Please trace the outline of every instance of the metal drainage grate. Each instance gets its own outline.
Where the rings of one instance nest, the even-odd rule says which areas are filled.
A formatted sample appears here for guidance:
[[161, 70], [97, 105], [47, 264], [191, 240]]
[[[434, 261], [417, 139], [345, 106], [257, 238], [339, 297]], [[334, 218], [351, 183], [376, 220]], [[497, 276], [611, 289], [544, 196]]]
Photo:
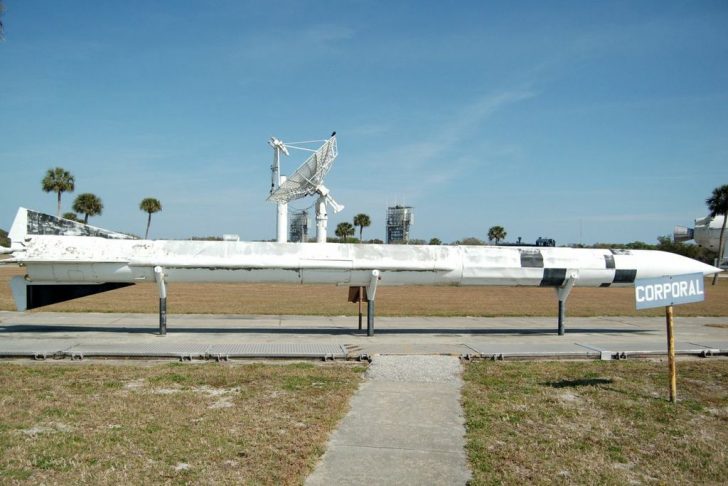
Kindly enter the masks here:
[[208, 351], [208, 355], [212, 357], [241, 358], [317, 358], [328, 359], [345, 358], [347, 354], [344, 346], [336, 344], [283, 344], [261, 343], [247, 343], [245, 344], [228, 344], [212, 345]]
[[61, 359], [65, 356], [65, 352], [72, 344], [47, 343], [29, 342], [15, 342], [3, 342], [0, 346], [0, 357], [4, 358], [19, 357], [31, 357], [40, 360], [52, 358]]
[[138, 344], [129, 344], [81, 345], [77, 345], [70, 348], [64, 352], [73, 359], [87, 357], [176, 357], [182, 359], [201, 359], [206, 357], [208, 348], [211, 346], [204, 344], [189, 344], [163, 343], [147, 344], [142, 343]]

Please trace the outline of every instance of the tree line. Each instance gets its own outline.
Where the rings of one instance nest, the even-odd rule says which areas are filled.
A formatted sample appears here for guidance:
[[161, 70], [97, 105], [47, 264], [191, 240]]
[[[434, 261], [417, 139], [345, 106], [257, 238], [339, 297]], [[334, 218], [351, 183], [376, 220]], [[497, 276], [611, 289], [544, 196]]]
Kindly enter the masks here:
[[[47, 170], [41, 182], [42, 190], [48, 193], [55, 193], [57, 201], [57, 217], [86, 224], [91, 216], [101, 215], [104, 208], [101, 198], [92, 193], [83, 193], [78, 195], [73, 202], [72, 207], [73, 212], [66, 212], [62, 214], [62, 194], [68, 192], [75, 192], [75, 177], [68, 171], [61, 167], [56, 167]], [[139, 208], [148, 214], [144, 239], [148, 238], [152, 214], [162, 210], [161, 202], [155, 198], [147, 197], [140, 202]], [[83, 220], [79, 220], [79, 214], [83, 216]]]
[[[335, 232], [338, 239], [331, 238], [330, 242], [339, 242], [346, 243], [350, 241], [350, 237], [355, 234], [355, 227], [359, 227], [359, 237], [358, 242], [364, 242], [363, 237], [363, 228], [371, 226], [371, 220], [370, 216], [364, 213], [359, 213], [353, 219], [353, 224], [348, 222], [342, 222], [337, 225]], [[502, 226], [492, 226], [488, 232], [488, 240], [497, 244], [506, 238], [507, 233]], [[418, 245], [442, 245], [443, 243], [439, 238], [433, 237], [429, 241], [420, 239], [411, 239], [405, 244]], [[485, 242], [476, 238], [470, 237], [463, 240], [458, 240], [452, 243], [455, 245], [468, 245], [485, 244]], [[383, 243], [381, 239], [368, 240], [368, 243]]]

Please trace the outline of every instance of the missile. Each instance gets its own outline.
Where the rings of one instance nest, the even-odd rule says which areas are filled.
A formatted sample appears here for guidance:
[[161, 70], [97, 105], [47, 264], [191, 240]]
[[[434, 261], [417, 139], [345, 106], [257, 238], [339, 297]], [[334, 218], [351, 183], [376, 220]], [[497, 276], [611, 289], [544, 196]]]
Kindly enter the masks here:
[[534, 286], [555, 288], [559, 299], [560, 323], [563, 319], [562, 307], [572, 287], [632, 286], [637, 279], [696, 273], [710, 275], [719, 272], [718, 268], [675, 254], [658, 251], [560, 248], [556, 247], [391, 245], [369, 244], [244, 242], [231, 241], [146, 240], [20, 208], [10, 231], [12, 258], [3, 262], [20, 264], [26, 271], [25, 277], [15, 277], [11, 283], [17, 309], [21, 311], [142, 282], [155, 282], [166, 302], [166, 284], [178, 282], [223, 282], [328, 284], [366, 288], [367, 299], [373, 306], [377, 285]]

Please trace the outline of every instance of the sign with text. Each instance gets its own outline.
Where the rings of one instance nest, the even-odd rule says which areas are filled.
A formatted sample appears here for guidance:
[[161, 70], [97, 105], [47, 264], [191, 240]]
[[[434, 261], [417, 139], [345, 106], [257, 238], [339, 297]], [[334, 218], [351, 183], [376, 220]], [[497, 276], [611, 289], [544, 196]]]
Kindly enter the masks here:
[[643, 309], [704, 301], [704, 276], [701, 272], [693, 274], [670, 276], [658, 278], [642, 279], [635, 280], [635, 289], [636, 307], [638, 310]]

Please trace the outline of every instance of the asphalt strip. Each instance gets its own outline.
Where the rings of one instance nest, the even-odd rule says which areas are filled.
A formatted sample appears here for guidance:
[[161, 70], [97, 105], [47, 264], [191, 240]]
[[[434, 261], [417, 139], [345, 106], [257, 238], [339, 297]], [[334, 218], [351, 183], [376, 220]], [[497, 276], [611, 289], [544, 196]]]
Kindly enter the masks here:
[[351, 401], [351, 408], [329, 440], [326, 451], [314, 472], [306, 481], [306, 485], [353, 484], [413, 485], [430, 484], [465, 484], [471, 477], [464, 448], [465, 444], [464, 418], [459, 396], [463, 385], [459, 358], [450, 356], [379, 356], [374, 357], [363, 383]]

